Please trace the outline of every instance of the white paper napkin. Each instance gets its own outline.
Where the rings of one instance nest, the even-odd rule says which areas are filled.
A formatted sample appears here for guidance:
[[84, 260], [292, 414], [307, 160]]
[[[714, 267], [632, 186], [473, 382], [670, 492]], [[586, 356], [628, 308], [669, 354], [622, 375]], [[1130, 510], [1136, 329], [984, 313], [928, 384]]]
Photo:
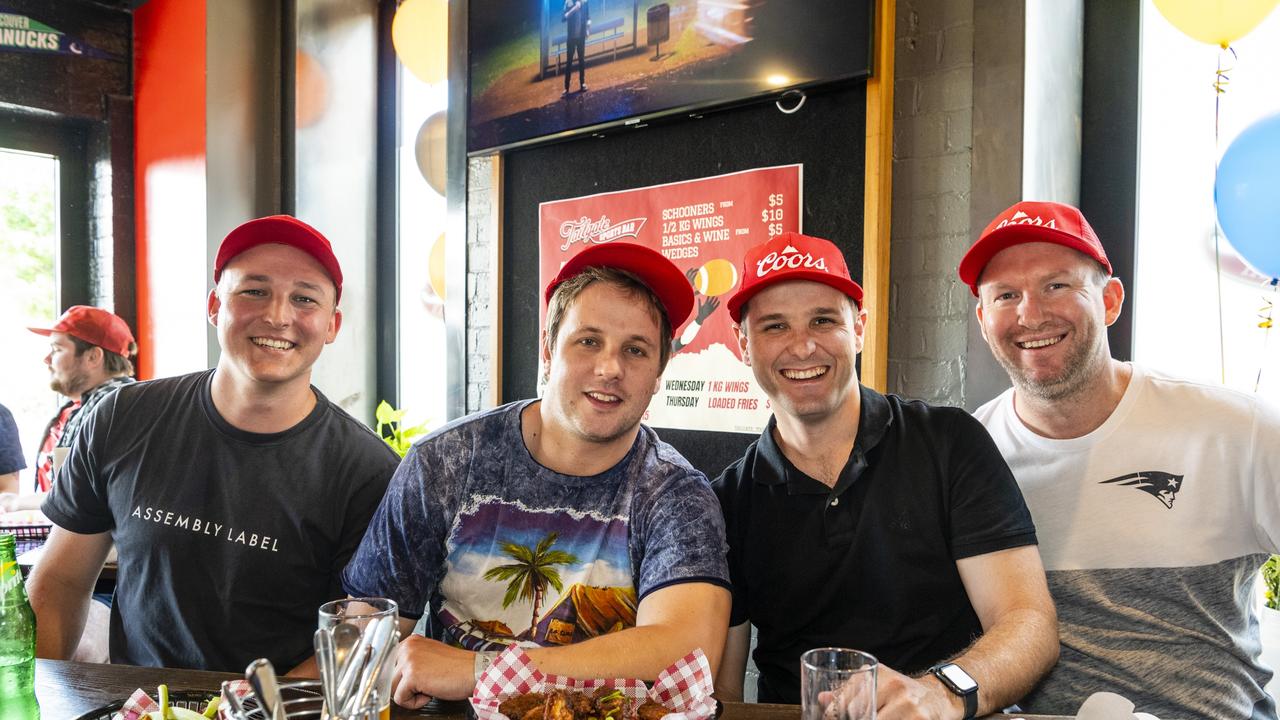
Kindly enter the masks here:
[[1146, 713], [1134, 712], [1135, 704], [1119, 694], [1108, 692], [1097, 692], [1087, 698], [1080, 708], [1077, 714], [1077, 720], [1159, 720], [1156, 716]]

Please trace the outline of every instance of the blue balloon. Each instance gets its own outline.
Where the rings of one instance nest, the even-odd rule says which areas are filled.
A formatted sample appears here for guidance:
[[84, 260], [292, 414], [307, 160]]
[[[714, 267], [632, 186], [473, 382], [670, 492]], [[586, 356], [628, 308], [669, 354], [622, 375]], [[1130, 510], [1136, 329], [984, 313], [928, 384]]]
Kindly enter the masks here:
[[1271, 279], [1280, 277], [1280, 113], [1259, 120], [1244, 130], [1230, 145], [1218, 165], [1215, 186], [1215, 200], [1219, 224], [1230, 243], [1249, 264]]

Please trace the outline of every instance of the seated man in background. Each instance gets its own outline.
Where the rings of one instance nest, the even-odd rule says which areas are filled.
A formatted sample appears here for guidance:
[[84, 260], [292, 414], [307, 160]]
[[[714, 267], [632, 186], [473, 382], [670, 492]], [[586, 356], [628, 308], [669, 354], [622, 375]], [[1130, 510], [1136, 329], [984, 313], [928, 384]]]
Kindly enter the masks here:
[[416, 444], [404, 460], [343, 579], [348, 594], [389, 597], [399, 603], [404, 635], [425, 610], [430, 638], [409, 635], [401, 644], [393, 697], [401, 706], [420, 707], [431, 698], [467, 698], [485, 665], [505, 644], [520, 642], [541, 671], [573, 677], [640, 678], [648, 680], [695, 648], [702, 648], [714, 670], [720, 659], [729, 609], [723, 523], [706, 477], [640, 422], [671, 354], [672, 331], [685, 321], [693, 305], [692, 289], [684, 274], [656, 251], [617, 242], [590, 247], [572, 258], [545, 290], [548, 306], [541, 350], [545, 385], [543, 398], [516, 402], [454, 422]]
[[289, 215], [251, 220], [228, 233], [217, 253], [207, 312], [222, 351], [215, 370], [130, 385], [106, 398], [87, 421], [42, 510], [56, 525], [28, 585], [38, 624], [37, 652], [41, 657], [66, 658], [78, 637], [88, 597], [113, 538], [119, 553], [118, 584], [111, 619], [111, 662], [241, 672], [252, 659], [266, 657], [283, 672], [310, 658], [318, 606], [341, 595], [339, 575], [358, 543], [396, 465], [397, 457], [377, 436], [310, 385], [311, 369], [325, 344], [333, 342], [340, 328], [341, 270], [326, 237]]
[[56, 467], [72, 446], [85, 419], [91, 415], [96, 405], [117, 389], [132, 382], [133, 366], [129, 358], [137, 353], [136, 344], [126, 322], [115, 314], [100, 308], [77, 305], [70, 307], [50, 328], [29, 328], [33, 333], [50, 337], [50, 351], [44, 360], [50, 371], [50, 388], [67, 399], [47, 425], [41, 439], [35, 466], [35, 493], [23, 496], [0, 494], [0, 511], [38, 508], [52, 486]]
[[1251, 595], [1258, 569], [1268, 554], [1280, 552], [1280, 412], [1255, 396], [1168, 377], [1112, 356], [1106, 330], [1120, 315], [1125, 293], [1097, 236], [1079, 210], [1056, 202], [1020, 202], [997, 216], [963, 258], [958, 273], [978, 299], [976, 311], [984, 338], [1014, 386], [976, 411], [1005, 456], [1027, 500], [1040, 534], [1050, 588], [1061, 617], [1061, 660], [1021, 705], [1030, 713], [1074, 714], [1090, 693], [1106, 690], [1128, 697], [1140, 710], [1165, 718], [1277, 718], [1274, 702], [1263, 690], [1272, 673], [1255, 660], [1261, 644]]
[[758, 630], [759, 701], [800, 702], [800, 655], [814, 647], [839, 646], [869, 651], [881, 662], [877, 678], [879, 716], [897, 718], [969, 718], [998, 710], [1018, 700], [1053, 663], [1057, 654], [1056, 622], [1037, 548], [1034, 525], [1010, 472], [983, 428], [963, 411], [880, 394], [860, 384], [855, 364], [863, 345], [866, 311], [861, 309], [862, 289], [850, 277], [840, 249], [824, 239], [786, 233], [747, 251], [740, 290], [727, 303], [745, 361], [770, 399], [774, 413], [762, 435], [713, 483], [725, 514], [733, 595], [731, 627], [716, 691], [723, 699], [740, 699], [752, 623]]

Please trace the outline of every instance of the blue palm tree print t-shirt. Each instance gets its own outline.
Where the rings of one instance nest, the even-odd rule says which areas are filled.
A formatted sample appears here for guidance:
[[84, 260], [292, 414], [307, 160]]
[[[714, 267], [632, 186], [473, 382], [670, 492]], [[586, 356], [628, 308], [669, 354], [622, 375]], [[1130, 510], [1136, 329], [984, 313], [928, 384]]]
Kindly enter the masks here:
[[462, 419], [417, 442], [402, 462], [358, 550], [343, 574], [344, 589], [353, 596], [386, 596], [399, 603], [401, 616], [415, 618], [429, 612], [428, 635], [472, 650], [497, 649], [514, 642], [529, 645], [563, 645], [634, 626], [638, 602], [656, 589], [683, 582], [707, 582], [728, 587], [723, 518], [706, 477], [644, 425], [627, 455], [611, 469], [591, 477], [555, 473], [536, 462], [523, 443], [520, 413], [534, 401], [523, 401]]

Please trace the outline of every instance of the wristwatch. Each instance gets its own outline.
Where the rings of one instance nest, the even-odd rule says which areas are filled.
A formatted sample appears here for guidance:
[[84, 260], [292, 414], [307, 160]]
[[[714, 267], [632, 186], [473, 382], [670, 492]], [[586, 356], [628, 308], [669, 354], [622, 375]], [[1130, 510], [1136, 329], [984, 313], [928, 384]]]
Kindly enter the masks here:
[[953, 663], [943, 663], [929, 669], [930, 673], [937, 677], [948, 690], [962, 698], [964, 705], [964, 720], [975, 718], [978, 706], [978, 684], [970, 675], [959, 666]]

